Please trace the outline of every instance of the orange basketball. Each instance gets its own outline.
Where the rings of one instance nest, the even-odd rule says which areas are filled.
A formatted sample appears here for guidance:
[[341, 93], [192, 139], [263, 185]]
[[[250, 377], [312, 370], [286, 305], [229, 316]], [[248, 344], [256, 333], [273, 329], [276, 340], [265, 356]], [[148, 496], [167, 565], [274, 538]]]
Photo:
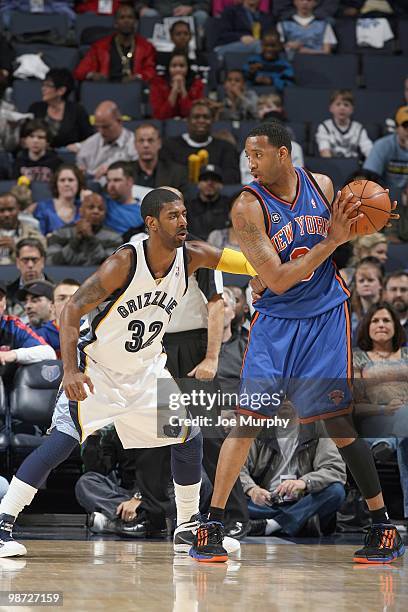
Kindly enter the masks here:
[[387, 191], [381, 186], [375, 182], [364, 179], [360, 179], [347, 184], [342, 190], [342, 197], [345, 197], [351, 193], [353, 194], [350, 204], [361, 201], [361, 205], [355, 215], [363, 213], [364, 216], [356, 222], [352, 229], [352, 236], [372, 234], [381, 230], [387, 223], [390, 217], [391, 209], [391, 202]]

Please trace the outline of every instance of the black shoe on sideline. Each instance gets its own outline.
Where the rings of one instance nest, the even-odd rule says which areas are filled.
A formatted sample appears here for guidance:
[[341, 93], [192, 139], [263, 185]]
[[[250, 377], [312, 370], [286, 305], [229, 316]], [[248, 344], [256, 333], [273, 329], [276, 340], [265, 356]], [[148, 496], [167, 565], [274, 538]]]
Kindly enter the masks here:
[[267, 520], [265, 519], [254, 519], [249, 522], [250, 527], [248, 535], [251, 536], [265, 536], [265, 532], [267, 524]]
[[238, 521], [232, 522], [234, 523], [229, 523], [225, 530], [225, 535], [233, 538], [238, 540], [242, 539], [249, 534], [250, 526], [250, 522], [245, 523]]

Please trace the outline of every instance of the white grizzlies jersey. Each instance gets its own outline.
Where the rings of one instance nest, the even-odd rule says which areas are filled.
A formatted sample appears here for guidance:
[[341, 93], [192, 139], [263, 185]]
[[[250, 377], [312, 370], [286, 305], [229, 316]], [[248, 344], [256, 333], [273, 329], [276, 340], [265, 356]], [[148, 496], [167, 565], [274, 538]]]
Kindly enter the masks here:
[[100, 365], [121, 373], [133, 373], [148, 363], [162, 354], [162, 339], [174, 310], [187, 290], [187, 264], [185, 260], [185, 247], [181, 247], [176, 250], [175, 259], [164, 277], [156, 280], [148, 265], [146, 255], [146, 239], [138, 243], [129, 243], [119, 248], [131, 248], [133, 255], [133, 267], [126, 285], [88, 314], [88, 324], [81, 332], [78, 348]]

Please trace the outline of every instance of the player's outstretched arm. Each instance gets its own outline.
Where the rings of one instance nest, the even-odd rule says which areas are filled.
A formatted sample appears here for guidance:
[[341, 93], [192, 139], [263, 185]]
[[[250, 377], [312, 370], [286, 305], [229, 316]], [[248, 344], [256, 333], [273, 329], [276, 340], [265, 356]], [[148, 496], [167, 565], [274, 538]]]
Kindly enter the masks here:
[[196, 240], [186, 243], [187, 256], [188, 260], [188, 275], [200, 268], [206, 268], [236, 274], [255, 276], [256, 272], [242, 253], [228, 248], [221, 250], [203, 241]]
[[330, 256], [339, 245], [350, 239], [351, 227], [360, 216], [352, 217], [361, 202], [351, 205], [346, 212], [347, 205], [351, 199], [352, 194], [340, 202], [340, 191], [333, 202], [330, 235], [303, 256], [286, 263], [282, 263], [274, 248], [270, 239], [266, 232], [264, 218], [259, 202], [251, 194], [243, 192], [234, 203], [232, 210], [232, 221], [241, 249], [264, 283], [270, 290], [277, 294], [282, 294], [310, 274]]
[[61, 352], [64, 368], [63, 388], [69, 400], [83, 401], [87, 396], [84, 385], [87, 384], [91, 392], [93, 392], [92, 381], [83, 373], [79, 371], [77, 360], [77, 344], [79, 336], [80, 321], [83, 316], [91, 311], [110, 296], [113, 292], [125, 285], [132, 266], [132, 255], [129, 249], [123, 249], [108, 258], [93, 275], [82, 284], [63, 309], [60, 322], [60, 332]]

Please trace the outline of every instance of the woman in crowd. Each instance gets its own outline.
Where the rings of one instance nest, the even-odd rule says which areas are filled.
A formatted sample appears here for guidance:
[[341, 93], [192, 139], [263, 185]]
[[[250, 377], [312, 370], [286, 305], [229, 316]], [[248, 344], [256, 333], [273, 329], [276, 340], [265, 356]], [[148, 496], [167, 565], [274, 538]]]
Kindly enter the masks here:
[[352, 315], [351, 319], [353, 335], [353, 346], [355, 346], [357, 336], [357, 332], [360, 322], [370, 306], [379, 302], [381, 297], [383, 278], [384, 274], [382, 265], [375, 257], [368, 257], [361, 260], [356, 267], [352, 286], [351, 299], [351, 303]]
[[190, 61], [186, 54], [175, 51], [172, 55], [165, 76], [158, 76], [151, 82], [150, 91], [150, 102], [152, 109], [154, 118], [163, 120], [178, 117], [184, 118], [188, 116], [191, 109], [192, 102], [204, 97], [204, 84], [200, 77], [194, 76], [191, 70]]
[[388, 242], [387, 237], [383, 234], [377, 232], [372, 235], [358, 236], [353, 242], [353, 255], [349, 267], [344, 268], [341, 270], [341, 274], [345, 281], [349, 284], [353, 281], [356, 263], [367, 257], [375, 257], [384, 266], [388, 258]]
[[[396, 448], [404, 501], [404, 516], [408, 519], [408, 437], [390, 438], [391, 432], [400, 433], [400, 436], [407, 436], [407, 427], [403, 425], [408, 422], [407, 416], [408, 406], [408, 347], [404, 346], [406, 340], [404, 331], [394, 310], [388, 303], [382, 302], [370, 307], [360, 325], [357, 344], [358, 348], [353, 350], [353, 364], [354, 368], [356, 413], [359, 418], [370, 417], [377, 437], [367, 440], [372, 444], [374, 455], [380, 447], [388, 446], [390, 451]], [[373, 416], [381, 417], [381, 422], [372, 420]], [[387, 414], [390, 418], [383, 421]]]
[[50, 146], [57, 147], [62, 147], [85, 140], [93, 133], [86, 111], [82, 105], [68, 99], [75, 85], [71, 72], [65, 68], [51, 68], [41, 86], [42, 94], [42, 101], [33, 103], [29, 108], [29, 112], [33, 113], [36, 118], [44, 119], [48, 125], [52, 137]]
[[79, 217], [80, 194], [85, 185], [84, 177], [81, 172], [75, 165], [66, 163], [61, 165], [54, 174], [51, 185], [53, 199], [40, 201], [36, 204], [33, 213], [34, 217], [39, 221], [41, 231], [45, 236], [69, 223], [77, 221]]

